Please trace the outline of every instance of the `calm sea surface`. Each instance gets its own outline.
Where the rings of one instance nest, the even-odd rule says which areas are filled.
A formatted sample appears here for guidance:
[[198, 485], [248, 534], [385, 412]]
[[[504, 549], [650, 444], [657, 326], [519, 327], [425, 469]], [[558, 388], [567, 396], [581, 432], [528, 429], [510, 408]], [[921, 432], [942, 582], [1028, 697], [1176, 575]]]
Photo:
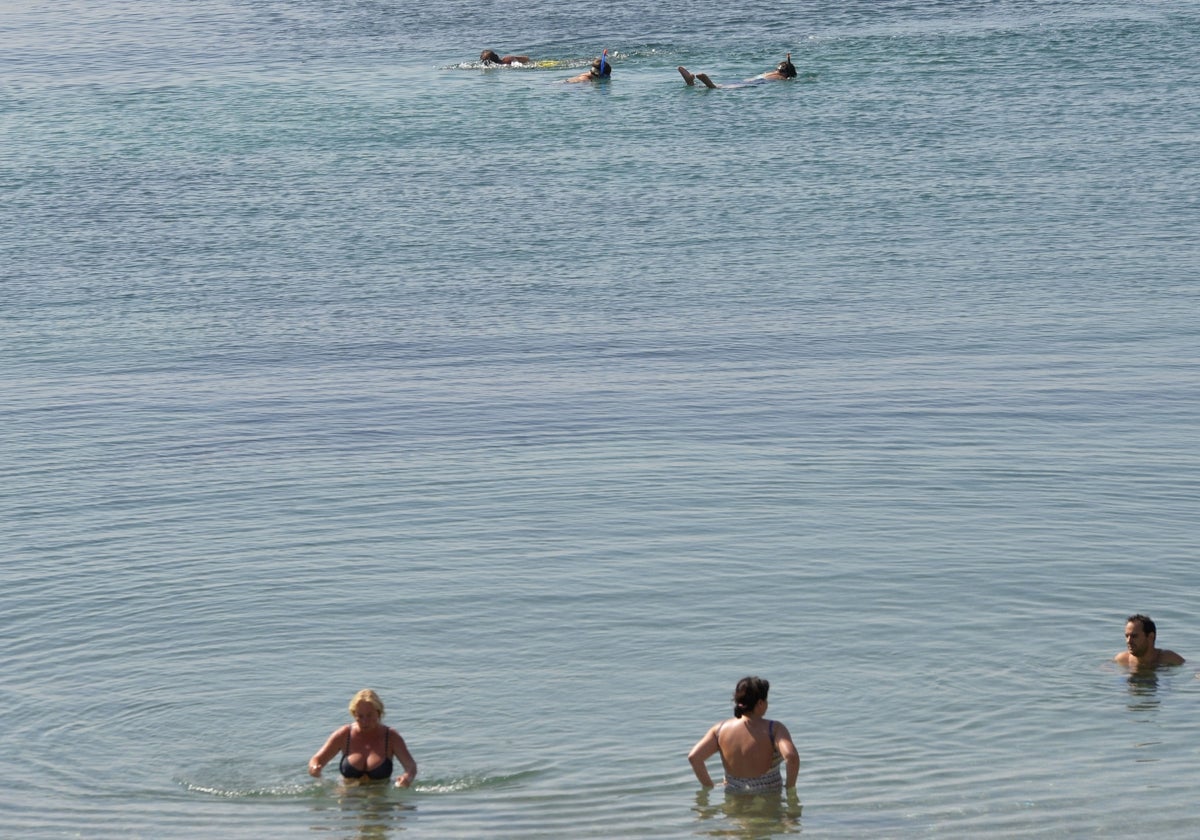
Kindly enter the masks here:
[[[11, 0], [0, 4], [0, 744], [0, 835], [25, 838], [772, 837], [1194, 837], [1200, 781], [1200, 557], [1200, 2], [1168, 1], [605, 3], [354, 0]], [[771, 716], [789, 724], [803, 759], [796, 801], [777, 803], [700, 793], [684, 757], [747, 673], [771, 680]], [[413, 790], [344, 789], [333, 771], [311, 780], [304, 768], [362, 686], [377, 688], [422, 768]], [[1136, 680], [1112, 665], [1126, 615], [1139, 610], [1159, 620], [1159, 643], [1189, 657], [1188, 665]], [[790, 50], [799, 80], [717, 92], [683, 85], [677, 64], [731, 83], [770, 69]], [[616, 70], [609, 85], [561, 85], [606, 47]], [[484, 70], [474, 62], [481, 48], [532, 54], [540, 66]]]

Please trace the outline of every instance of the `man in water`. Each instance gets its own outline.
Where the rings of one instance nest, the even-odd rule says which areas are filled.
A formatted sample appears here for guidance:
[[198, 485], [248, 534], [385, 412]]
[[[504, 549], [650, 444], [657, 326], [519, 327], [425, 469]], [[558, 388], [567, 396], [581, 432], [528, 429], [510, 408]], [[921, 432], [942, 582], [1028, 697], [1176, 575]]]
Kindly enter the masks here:
[[526, 55], [506, 55], [501, 57], [495, 52], [491, 50], [485, 50], [481, 52], [480, 61], [485, 67], [499, 65], [526, 65], [531, 63], [530, 57]]
[[1161, 666], [1175, 666], [1184, 664], [1184, 658], [1173, 651], [1155, 647], [1156, 637], [1156, 625], [1150, 617], [1140, 614], [1128, 617], [1124, 632], [1128, 649], [1117, 654], [1113, 659], [1118, 663], [1138, 670], [1155, 668]]
[[784, 61], [780, 62], [773, 71], [766, 72], [740, 83], [719, 85], [713, 82], [706, 73], [692, 73], [686, 68], [680, 65], [677, 69], [688, 86], [694, 86], [695, 80], [699, 80], [709, 89], [742, 87], [759, 83], [763, 81], [788, 80], [796, 78], [797, 71], [788, 52]]

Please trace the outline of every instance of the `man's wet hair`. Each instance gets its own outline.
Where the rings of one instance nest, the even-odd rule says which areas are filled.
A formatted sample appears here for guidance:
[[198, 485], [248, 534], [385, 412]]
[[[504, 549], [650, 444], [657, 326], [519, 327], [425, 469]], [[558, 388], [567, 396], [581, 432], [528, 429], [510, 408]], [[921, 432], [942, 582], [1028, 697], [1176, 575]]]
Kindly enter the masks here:
[[1140, 626], [1143, 632], [1147, 635], [1156, 635], [1156, 627], [1155, 623], [1149, 616], [1141, 614], [1136, 614], [1128, 617], [1126, 623], [1137, 622]]
[[790, 79], [797, 77], [797, 71], [794, 65], [788, 58], [778, 64], [776, 68], [777, 72], [781, 73], [785, 78]]
[[[593, 60], [589, 73], [593, 79], [611, 76], [611, 62], [598, 58]], [[601, 66], [604, 69], [601, 71]]]

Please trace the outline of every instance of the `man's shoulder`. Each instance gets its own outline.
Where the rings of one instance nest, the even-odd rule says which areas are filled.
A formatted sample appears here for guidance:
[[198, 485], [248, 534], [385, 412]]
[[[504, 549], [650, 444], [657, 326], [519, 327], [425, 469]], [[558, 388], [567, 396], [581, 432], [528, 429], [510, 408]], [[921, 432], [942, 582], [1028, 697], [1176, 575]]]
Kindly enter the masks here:
[[1162, 649], [1159, 655], [1159, 664], [1164, 665], [1181, 665], [1185, 663], [1184, 658], [1172, 650]]

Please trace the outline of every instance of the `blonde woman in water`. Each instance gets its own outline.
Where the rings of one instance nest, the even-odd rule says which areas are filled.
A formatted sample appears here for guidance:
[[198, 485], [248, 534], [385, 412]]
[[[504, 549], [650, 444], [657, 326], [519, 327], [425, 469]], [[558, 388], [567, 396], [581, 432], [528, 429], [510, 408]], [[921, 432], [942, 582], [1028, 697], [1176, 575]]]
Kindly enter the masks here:
[[326, 764], [341, 751], [342, 757], [338, 767], [345, 780], [362, 782], [391, 780], [394, 756], [406, 771], [396, 781], [396, 787], [409, 787], [417, 774], [417, 765], [399, 732], [380, 723], [384, 713], [384, 705], [374, 690], [362, 689], [349, 702], [349, 711], [356, 721], [334, 731], [323, 746], [309, 761], [308, 773], [317, 778]]
[[[800, 763], [798, 753], [787, 728], [781, 722], [765, 719], [769, 681], [749, 675], [739, 681], [734, 691], [734, 717], [714, 725], [692, 749], [688, 759], [699, 782], [708, 789], [714, 785], [705, 761], [716, 753], [720, 755], [724, 770], [724, 788], [727, 793], [766, 793], [795, 787]], [[786, 781], [782, 780], [779, 767], [782, 762], [786, 768]]]

